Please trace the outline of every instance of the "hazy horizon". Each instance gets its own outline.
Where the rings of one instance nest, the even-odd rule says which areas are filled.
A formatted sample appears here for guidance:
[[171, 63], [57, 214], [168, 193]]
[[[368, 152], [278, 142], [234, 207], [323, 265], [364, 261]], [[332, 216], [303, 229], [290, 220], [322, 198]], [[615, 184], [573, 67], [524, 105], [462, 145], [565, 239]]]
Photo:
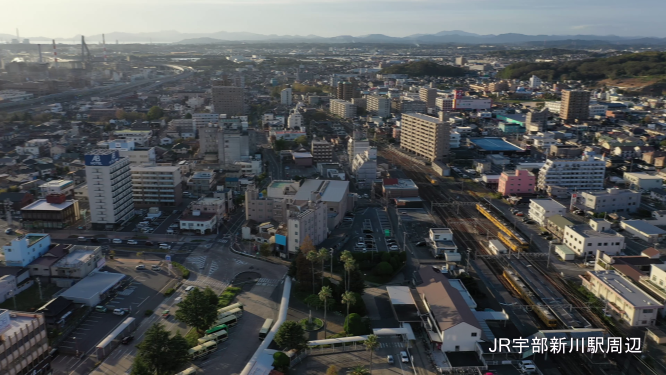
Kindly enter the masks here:
[[479, 34], [495, 34], [516, 33], [532, 35], [573, 35], [577, 34], [655, 37], [666, 37], [666, 27], [662, 22], [666, 3], [654, 0], [638, 0], [631, 2], [615, 0], [563, 0], [558, 3], [535, 4], [526, 0], [352, 0], [197, 0], [181, 1], [165, 0], [136, 3], [128, 0], [120, 0], [100, 6], [79, 0], [64, 0], [56, 3], [44, 0], [37, 0], [29, 2], [18, 2], [3, 8], [3, 26], [0, 33], [14, 35], [17, 27], [22, 38], [72, 38], [77, 35], [90, 35], [118, 33], [155, 33], [163, 31], [177, 31], [181, 33], [247, 32], [260, 34], [333, 36], [379, 34], [400, 37], [416, 34], [431, 34], [446, 30], [458, 30]]

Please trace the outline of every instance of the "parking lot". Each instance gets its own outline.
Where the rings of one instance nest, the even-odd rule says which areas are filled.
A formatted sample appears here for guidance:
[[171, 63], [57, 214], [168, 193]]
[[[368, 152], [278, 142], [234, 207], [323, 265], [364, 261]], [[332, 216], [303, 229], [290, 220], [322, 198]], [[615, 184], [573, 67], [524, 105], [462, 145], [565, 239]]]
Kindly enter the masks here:
[[[343, 226], [349, 229], [352, 240], [347, 243], [344, 248], [351, 251], [365, 252], [372, 251], [398, 251], [399, 249], [393, 233], [387, 213], [380, 207], [368, 207], [355, 211], [352, 221], [343, 221]], [[386, 237], [387, 229], [391, 235]]]
[[[143, 317], [144, 311], [148, 309], [154, 309], [163, 298], [162, 292], [170, 281], [174, 280], [169, 274], [166, 267], [162, 265], [160, 271], [151, 270], [151, 265], [161, 265], [162, 261], [149, 259], [143, 261], [122, 259], [110, 260], [104, 270], [111, 272], [123, 273], [130, 279], [125, 288], [118, 290], [114, 296], [100, 304], [109, 309], [106, 313], [94, 311], [60, 345], [64, 353], [87, 352], [91, 350], [128, 316], [137, 317]], [[121, 316], [113, 314], [113, 309], [125, 308], [130, 311], [129, 315]], [[146, 270], [136, 270], [135, 267], [139, 264], [146, 264]], [[71, 359], [63, 355], [61, 361], [67, 361]]]
[[[149, 225], [144, 226], [139, 223], [146, 221], [146, 215], [136, 215], [135, 218], [130, 221], [128, 225], [121, 229], [120, 232], [133, 232], [159, 234], [166, 234], [169, 227], [177, 221], [181, 214], [179, 210], [171, 212], [163, 212], [162, 215], [151, 220]], [[174, 230], [174, 234], [178, 232], [177, 228], [170, 228]]]

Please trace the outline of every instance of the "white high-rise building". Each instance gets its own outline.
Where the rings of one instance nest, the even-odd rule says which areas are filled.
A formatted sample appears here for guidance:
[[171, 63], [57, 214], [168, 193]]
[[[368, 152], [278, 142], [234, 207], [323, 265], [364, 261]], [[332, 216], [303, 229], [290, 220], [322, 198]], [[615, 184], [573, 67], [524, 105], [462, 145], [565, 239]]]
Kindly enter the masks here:
[[531, 76], [529, 80], [529, 84], [530, 88], [535, 89], [541, 87], [542, 83], [542, 80], [538, 77], [534, 75], [532, 76]]
[[287, 87], [281, 91], [281, 104], [284, 105], [291, 105], [293, 101], [292, 91], [292, 87]]
[[383, 118], [390, 116], [391, 103], [390, 99], [386, 97], [374, 95], [370, 95], [372, 96], [367, 96], [367, 110], [371, 113]]
[[604, 187], [604, 182], [606, 166], [606, 162], [602, 160], [596, 160], [586, 156], [586, 159], [581, 160], [565, 159], [549, 159], [540, 170], [537, 182], [537, 189], [541, 191], [548, 191], [554, 187], [567, 189], [569, 192], [591, 190], [602, 190]]
[[295, 110], [288, 118], [288, 128], [290, 129], [294, 129], [298, 127], [299, 129], [303, 129], [303, 117], [299, 111]]
[[86, 175], [87, 180], [91, 222], [94, 229], [101, 230], [111, 230], [116, 229], [126, 222], [132, 217], [134, 210], [134, 205], [132, 193], [132, 183], [130, 167], [130, 160], [126, 157], [120, 157], [118, 150], [96, 149], [85, 155]]

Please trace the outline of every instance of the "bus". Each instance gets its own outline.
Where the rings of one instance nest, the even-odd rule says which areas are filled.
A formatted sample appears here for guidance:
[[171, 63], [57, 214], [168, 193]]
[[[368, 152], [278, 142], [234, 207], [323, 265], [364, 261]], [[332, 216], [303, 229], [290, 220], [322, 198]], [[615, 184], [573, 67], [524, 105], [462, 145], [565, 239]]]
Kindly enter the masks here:
[[266, 319], [266, 320], [261, 329], [259, 333], [259, 339], [262, 340], [264, 339], [270, 330], [273, 324], [273, 319]]
[[229, 315], [218, 319], [218, 325], [224, 325], [233, 326], [237, 323], [238, 319], [235, 315]]
[[237, 317], [241, 317], [243, 313], [243, 310], [237, 308], [224, 312], [223, 311], [220, 315], [219, 313], [219, 318], [226, 317], [224, 316], [234, 315]]
[[[205, 345], [208, 343], [200, 345], [199, 345], [192, 348], [188, 350], [189, 358], [190, 356], [191, 360], [195, 360], [207, 356], [209, 353], [215, 349], [214, 347], [211, 351], [210, 345]], [[216, 343], [213, 342], [213, 343], [216, 347]]]
[[206, 342], [210, 341], [214, 341], [218, 343], [221, 342], [225, 341], [228, 339], [228, 335], [226, 330], [222, 330], [216, 332], [212, 334], [206, 335], [201, 338], [198, 339], [198, 342], [200, 345], [205, 343]]
[[228, 326], [224, 324], [220, 324], [213, 327], [206, 331], [205, 332], [206, 335], [212, 334], [218, 332], [218, 331], [227, 330]]
[[244, 305], [241, 303], [237, 303], [218, 309], [218, 315], [221, 315], [222, 313], [236, 309], [240, 309], [242, 310], [244, 309]]
[[190, 367], [186, 369], [185, 370], [180, 372], [174, 375], [195, 375], [197, 372], [196, 368], [192, 367]]

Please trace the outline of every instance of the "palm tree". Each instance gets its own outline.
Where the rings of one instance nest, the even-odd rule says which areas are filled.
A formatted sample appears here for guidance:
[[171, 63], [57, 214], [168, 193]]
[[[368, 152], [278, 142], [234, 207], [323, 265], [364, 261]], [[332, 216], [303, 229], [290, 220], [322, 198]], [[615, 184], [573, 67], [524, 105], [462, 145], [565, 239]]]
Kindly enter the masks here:
[[346, 290], [349, 291], [350, 287], [350, 275], [351, 271], [355, 269], [355, 261], [352, 259], [348, 259], [344, 264], [344, 268], [346, 272]]
[[347, 316], [349, 316], [349, 308], [351, 304], [355, 304], [356, 300], [356, 298], [355, 293], [354, 293], [350, 291], [347, 291], [342, 294], [342, 303], [347, 305]]
[[328, 286], [323, 286], [320, 291], [319, 293], [319, 297], [321, 301], [323, 301], [325, 306], [324, 313], [325, 320], [324, 331], [325, 336], [324, 339], [326, 339], [327, 319], [327, 303], [328, 299], [330, 299], [332, 295], [332, 291], [330, 287]]
[[378, 339], [376, 335], [369, 335], [367, 339], [364, 342], [365, 347], [366, 345], [366, 350], [369, 350], [371, 354], [370, 359], [370, 375], [372, 372], [373, 358], [373, 354], [375, 350], [379, 347], [379, 344]]
[[[340, 257], [341, 263], [342, 261], [345, 265], [348, 261], [353, 260], [353, 256], [352, 256], [350, 251], [346, 250], [344, 251], [343, 251]], [[347, 283], [346, 273], [343, 273], [343, 275], [345, 283], [345, 289], [349, 289], [346, 287]]]
[[370, 373], [365, 367], [361, 366], [357, 366], [353, 368], [352, 368], [350, 372], [348, 373], [351, 375], [370, 375]]
[[316, 251], [312, 250], [306, 254], [306, 259], [311, 262], [312, 266], [312, 280], [313, 294], [315, 294], [315, 279], [314, 266], [314, 262], [318, 261], [319, 257], [318, 253]]
[[322, 277], [321, 275], [322, 280], [322, 284], [323, 286], [324, 270], [324, 263], [326, 259], [330, 257], [328, 249], [324, 248], [321, 248], [318, 253], [318, 255], [321, 261], [322, 265]]

